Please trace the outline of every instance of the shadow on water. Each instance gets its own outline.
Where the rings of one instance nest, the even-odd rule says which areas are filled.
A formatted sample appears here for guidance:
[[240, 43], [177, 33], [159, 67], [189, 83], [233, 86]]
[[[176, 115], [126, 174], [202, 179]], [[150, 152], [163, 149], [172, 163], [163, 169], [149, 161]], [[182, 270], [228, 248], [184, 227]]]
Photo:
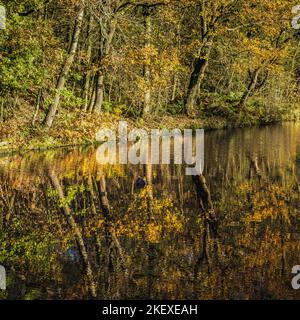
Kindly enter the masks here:
[[291, 289], [292, 267], [300, 263], [300, 221], [299, 206], [300, 148], [300, 124], [285, 124], [259, 128], [210, 132], [205, 134], [205, 168], [202, 176], [187, 177], [183, 165], [99, 165], [96, 161], [96, 150], [92, 148], [64, 149], [0, 157], [0, 263], [6, 267], [8, 276], [8, 290], [0, 293], [1, 299], [83, 299], [92, 298], [113, 299], [122, 298], [185, 299], [273, 299], [300, 298], [299, 292]]

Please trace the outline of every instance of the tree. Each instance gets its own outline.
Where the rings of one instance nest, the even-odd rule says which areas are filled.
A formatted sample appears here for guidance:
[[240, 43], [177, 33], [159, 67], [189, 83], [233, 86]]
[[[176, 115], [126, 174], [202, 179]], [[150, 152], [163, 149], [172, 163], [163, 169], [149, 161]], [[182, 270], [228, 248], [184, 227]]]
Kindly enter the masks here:
[[83, 4], [79, 4], [78, 14], [77, 15], [73, 34], [71, 40], [71, 44], [66, 57], [59, 77], [58, 78], [55, 90], [55, 94], [53, 102], [48, 112], [46, 117], [45, 122], [48, 127], [51, 127], [58, 109], [62, 93], [62, 89], [63, 90], [72, 65], [73, 64], [77, 48], [82, 27], [82, 24], [84, 16], [84, 12], [85, 8]]
[[199, 45], [193, 63], [192, 72], [189, 81], [188, 88], [185, 100], [185, 108], [184, 110], [186, 114], [190, 114], [192, 112], [195, 105], [197, 96], [199, 92], [209, 61], [210, 55], [214, 41], [218, 33], [222, 32], [224, 27], [226, 27], [231, 16], [235, 16], [238, 9], [242, 1], [236, 0], [221, 0], [212, 2], [204, 0], [200, 2], [196, 1], [193, 4], [199, 15], [199, 28], [198, 41]]

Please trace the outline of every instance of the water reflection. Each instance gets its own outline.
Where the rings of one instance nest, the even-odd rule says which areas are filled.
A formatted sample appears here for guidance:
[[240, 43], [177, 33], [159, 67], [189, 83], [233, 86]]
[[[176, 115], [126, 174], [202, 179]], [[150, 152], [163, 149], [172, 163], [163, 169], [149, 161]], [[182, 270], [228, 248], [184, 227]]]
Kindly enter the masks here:
[[292, 267], [300, 263], [299, 169], [300, 163], [300, 124], [284, 124], [268, 127], [239, 130], [210, 132], [205, 134], [205, 166], [202, 177], [186, 177], [184, 165], [97, 165], [95, 148], [62, 149], [45, 152], [31, 152], [23, 154], [3, 155], [0, 159], [0, 264], [5, 265], [8, 275], [7, 292], [0, 292], [1, 299], [84, 299], [91, 298], [114, 299], [118, 298], [217, 299], [249, 299], [300, 298], [300, 292], [291, 289]]

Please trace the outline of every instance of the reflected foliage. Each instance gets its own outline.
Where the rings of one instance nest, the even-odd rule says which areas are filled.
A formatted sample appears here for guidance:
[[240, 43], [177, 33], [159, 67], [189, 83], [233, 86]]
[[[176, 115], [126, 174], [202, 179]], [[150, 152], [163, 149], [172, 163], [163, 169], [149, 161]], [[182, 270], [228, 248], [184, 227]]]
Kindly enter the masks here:
[[291, 289], [292, 267], [300, 263], [299, 177], [300, 173], [300, 126], [296, 124], [286, 124], [262, 128], [209, 132], [205, 138], [205, 169], [198, 181], [186, 176], [184, 166], [174, 165], [100, 165], [96, 163], [96, 150], [92, 148], [62, 149], [37, 153], [1, 155], [0, 163], [0, 263], [8, 269], [8, 291], [0, 293], [2, 299], [86, 299], [91, 298], [114, 299], [120, 298], [195, 299], [300, 299], [299, 292]]

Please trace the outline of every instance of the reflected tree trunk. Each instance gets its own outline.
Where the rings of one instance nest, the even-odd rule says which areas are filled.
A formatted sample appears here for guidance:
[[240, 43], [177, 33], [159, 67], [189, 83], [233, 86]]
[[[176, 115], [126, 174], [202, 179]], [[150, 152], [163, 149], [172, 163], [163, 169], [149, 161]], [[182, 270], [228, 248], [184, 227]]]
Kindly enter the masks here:
[[204, 229], [202, 235], [202, 248], [200, 252], [199, 256], [195, 264], [194, 275], [195, 273], [195, 281], [200, 268], [203, 264], [207, 264], [209, 269], [212, 264], [212, 258], [216, 258], [218, 261], [218, 256], [219, 246], [217, 238], [217, 219], [214, 207], [212, 202], [211, 197], [210, 191], [207, 185], [205, 177], [201, 173], [201, 175], [194, 176], [192, 177], [194, 184], [196, 188], [197, 196], [200, 209], [204, 215]]
[[192, 177], [194, 184], [195, 185], [200, 207], [203, 212], [204, 212], [206, 220], [208, 221], [212, 235], [217, 236], [217, 220], [216, 215], [213, 204], [211, 199], [211, 195], [204, 176], [202, 175], [198, 175]]
[[74, 218], [70, 208], [66, 203], [64, 193], [62, 187], [56, 174], [53, 169], [49, 169], [48, 172], [49, 177], [53, 186], [57, 192], [60, 200], [63, 204], [63, 210], [68, 222], [68, 223], [75, 235], [77, 244], [84, 263], [87, 278], [89, 286], [90, 293], [93, 298], [96, 298], [97, 294], [96, 290], [96, 286], [90, 261], [86, 247], [83, 238], [82, 234]]
[[96, 182], [97, 186], [97, 189], [101, 207], [103, 215], [106, 221], [106, 226], [108, 235], [111, 240], [108, 241], [114, 244], [116, 248], [121, 261], [122, 266], [125, 271], [126, 275], [128, 272], [128, 270], [126, 261], [123, 249], [115, 232], [115, 230], [113, 222], [112, 210], [109, 203], [107, 195], [106, 181], [105, 177], [103, 173], [101, 173], [100, 179]]

